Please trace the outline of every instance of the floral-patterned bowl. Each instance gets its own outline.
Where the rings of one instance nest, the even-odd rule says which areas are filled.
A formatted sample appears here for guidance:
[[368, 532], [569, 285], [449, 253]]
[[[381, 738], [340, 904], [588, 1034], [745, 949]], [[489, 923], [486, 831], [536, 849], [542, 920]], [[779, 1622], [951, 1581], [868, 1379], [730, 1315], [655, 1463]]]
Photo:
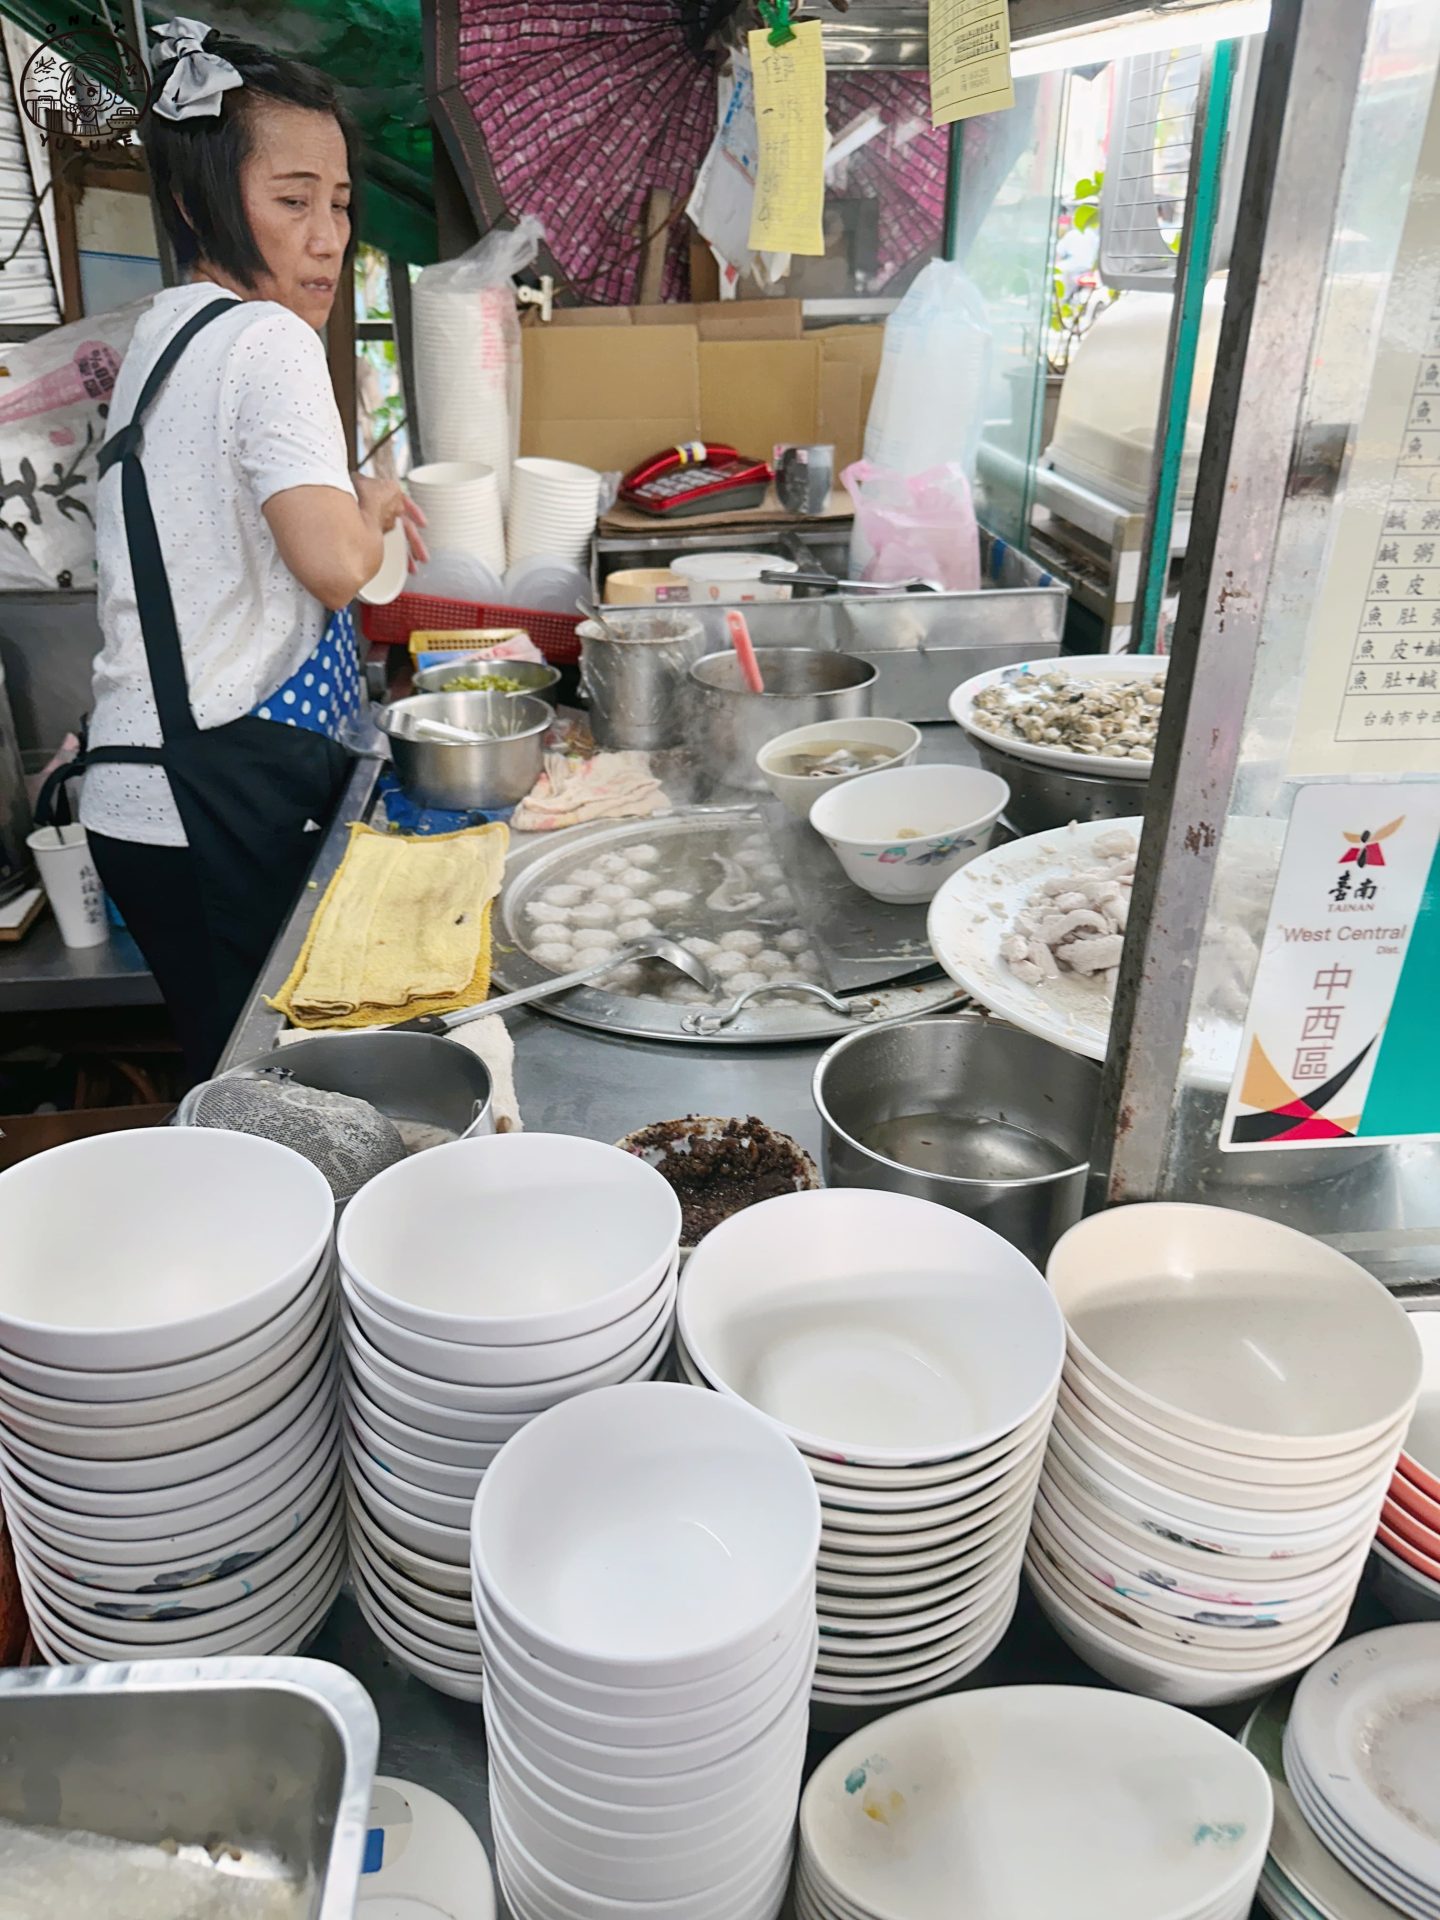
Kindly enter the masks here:
[[810, 825], [827, 841], [852, 882], [879, 900], [914, 903], [929, 901], [948, 877], [987, 848], [996, 822], [1009, 800], [1009, 786], [1000, 776], [973, 767], [932, 765], [902, 767], [863, 775], [819, 796], [810, 810]]

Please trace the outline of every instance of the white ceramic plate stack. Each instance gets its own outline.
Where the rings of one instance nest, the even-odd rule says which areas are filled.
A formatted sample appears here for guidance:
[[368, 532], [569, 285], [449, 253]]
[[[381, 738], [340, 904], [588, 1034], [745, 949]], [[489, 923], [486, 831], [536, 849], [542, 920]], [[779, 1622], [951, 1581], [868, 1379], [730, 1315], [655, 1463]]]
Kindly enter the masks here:
[[844, 1741], [815, 1770], [802, 1797], [796, 1899], [797, 1920], [1035, 1920], [1041, 1915], [1091, 1920], [1246, 1920], [1266, 1854], [1273, 1800], [1265, 1769], [1245, 1749], [1202, 1721], [1165, 1705], [1089, 1688], [1017, 1687], [967, 1692], [897, 1712]]
[[674, 1920], [774, 1920], [789, 1880], [815, 1647], [814, 1572], [821, 1517], [813, 1485], [794, 1451], [768, 1420], [730, 1399], [660, 1383], [590, 1393], [540, 1417], [505, 1448], [475, 1500], [472, 1540], [476, 1607], [484, 1658], [492, 1821], [500, 1880], [516, 1920], [614, 1920], [643, 1911]]
[[1058, 1632], [1089, 1665], [1120, 1685], [1184, 1705], [1214, 1705], [1255, 1694], [1309, 1665], [1337, 1638], [1348, 1612], [1420, 1383], [1421, 1354], [1408, 1317], [1378, 1281], [1336, 1251], [1272, 1221], [1225, 1209], [1164, 1203], [1117, 1208], [1082, 1222], [1062, 1238], [1049, 1259], [1049, 1280], [1067, 1321], [1067, 1357], [1026, 1563], [1038, 1600]]
[[1440, 1621], [1440, 1313], [1414, 1310], [1410, 1320], [1421, 1342], [1425, 1365], [1421, 1391], [1396, 1468], [1377, 1533], [1372, 1570], [1376, 1592], [1387, 1609], [1399, 1619]]
[[1063, 1354], [1062, 1320], [1040, 1273], [1006, 1241], [967, 1217], [922, 1200], [865, 1190], [827, 1190], [783, 1196], [740, 1212], [707, 1235], [689, 1259], [679, 1298], [680, 1362], [689, 1379], [749, 1402], [780, 1424], [800, 1450], [817, 1484], [824, 1516], [817, 1575], [820, 1643], [814, 1700], [835, 1709], [868, 1710], [940, 1692], [979, 1665], [1004, 1635], [1015, 1606], [1025, 1541]]
[[578, 566], [586, 559], [598, 512], [600, 475], [589, 468], [558, 460], [522, 457], [513, 464], [507, 523], [507, 544], [511, 567], [539, 557]]
[[506, 545], [500, 487], [494, 467], [475, 461], [445, 461], [414, 468], [406, 478], [406, 490], [425, 516], [424, 540], [431, 556], [453, 553], [473, 558], [500, 575], [506, 567]]
[[1440, 1914], [1440, 1624], [1423, 1623], [1389, 1628], [1350, 1640], [1310, 1670], [1298, 1686], [1283, 1740], [1284, 1769], [1290, 1791], [1319, 1840], [1359, 1882], [1411, 1920], [1435, 1920]]
[[569, 1136], [514, 1134], [454, 1142], [399, 1163], [367, 1184], [344, 1212], [339, 1233], [345, 1373], [345, 1440], [354, 1586], [369, 1625], [398, 1662], [429, 1684], [458, 1698], [479, 1699], [481, 1663], [468, 1577], [470, 1512], [478, 1485], [505, 1443], [540, 1412], [591, 1388], [654, 1375], [670, 1350], [681, 1214], [674, 1192], [653, 1168], [613, 1147]]
[[1244, 1745], [1264, 1765], [1271, 1782], [1275, 1808], [1269, 1851], [1258, 1889], [1259, 1905], [1276, 1920], [1402, 1920], [1398, 1910], [1359, 1881], [1316, 1835], [1285, 1778], [1283, 1749], [1294, 1689], [1286, 1686], [1273, 1694], [1258, 1707], [1240, 1736]]
[[343, 1579], [344, 1549], [330, 1240], [334, 1204], [325, 1178], [299, 1154], [267, 1140], [215, 1130], [159, 1128], [120, 1132], [53, 1149], [0, 1174], [0, 1485], [35, 1642], [51, 1663], [294, 1652], [320, 1625]]

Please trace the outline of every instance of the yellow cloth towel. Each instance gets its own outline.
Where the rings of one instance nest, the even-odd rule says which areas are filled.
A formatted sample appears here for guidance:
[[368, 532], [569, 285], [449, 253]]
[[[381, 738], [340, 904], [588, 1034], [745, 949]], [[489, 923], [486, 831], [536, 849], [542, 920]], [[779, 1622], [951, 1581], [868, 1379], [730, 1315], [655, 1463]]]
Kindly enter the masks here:
[[301, 1028], [349, 1028], [391, 1024], [400, 1019], [475, 1005], [489, 994], [491, 955], [491, 906], [501, 886], [509, 831], [497, 823], [446, 835], [410, 837], [384, 833], [354, 822], [346, 855], [321, 900], [293, 971], [270, 1004]]

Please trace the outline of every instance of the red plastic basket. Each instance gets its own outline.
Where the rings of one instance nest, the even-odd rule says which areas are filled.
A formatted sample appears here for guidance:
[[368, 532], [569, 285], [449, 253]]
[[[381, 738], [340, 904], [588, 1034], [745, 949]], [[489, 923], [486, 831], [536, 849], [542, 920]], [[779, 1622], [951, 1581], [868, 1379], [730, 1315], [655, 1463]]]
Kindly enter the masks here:
[[510, 627], [524, 629], [550, 664], [560, 666], [579, 662], [581, 648], [578, 633], [580, 615], [466, 602], [417, 594], [403, 594], [387, 605], [361, 605], [361, 631], [370, 644], [407, 645], [413, 631]]

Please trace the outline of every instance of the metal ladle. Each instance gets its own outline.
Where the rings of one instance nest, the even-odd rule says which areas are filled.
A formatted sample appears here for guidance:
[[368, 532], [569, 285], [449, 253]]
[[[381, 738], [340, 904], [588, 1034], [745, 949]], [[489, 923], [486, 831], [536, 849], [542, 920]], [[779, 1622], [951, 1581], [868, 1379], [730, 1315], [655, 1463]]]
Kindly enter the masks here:
[[398, 1023], [389, 1030], [423, 1032], [442, 1035], [475, 1020], [555, 996], [585, 984], [625, 964], [645, 960], [660, 960], [686, 976], [710, 996], [718, 992], [718, 982], [704, 961], [679, 943], [657, 935], [630, 942], [584, 967], [517, 991], [447, 1014], [428, 1014]]

